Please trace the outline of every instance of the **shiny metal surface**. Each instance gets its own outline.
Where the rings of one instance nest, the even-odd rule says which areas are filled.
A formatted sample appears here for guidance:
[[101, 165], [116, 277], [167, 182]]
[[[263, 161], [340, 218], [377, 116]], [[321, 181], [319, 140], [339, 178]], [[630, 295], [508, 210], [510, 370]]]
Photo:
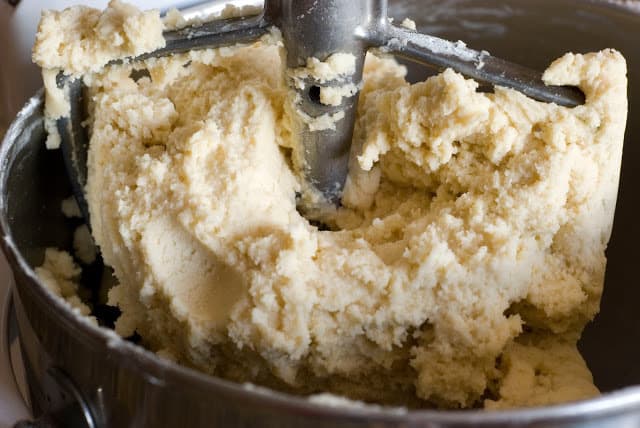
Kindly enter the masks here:
[[[32, 269], [42, 262], [45, 247], [71, 248], [73, 228], [59, 210], [60, 200], [70, 195], [61, 153], [43, 148], [42, 95], [36, 96], [18, 116], [0, 148], [0, 224], [3, 246], [16, 277], [16, 312], [28, 371], [32, 402], [37, 413], [48, 409], [42, 386], [49, 367], [57, 367], [67, 374], [89, 405], [97, 427], [153, 426], [332, 427], [470, 427], [475, 426], [640, 427], [640, 317], [637, 310], [640, 292], [637, 282], [636, 247], [640, 234], [636, 219], [640, 196], [634, 189], [640, 181], [640, 147], [633, 142], [640, 137], [640, 123], [633, 118], [640, 112], [640, 56], [635, 35], [640, 34], [640, 12], [600, 2], [542, 0], [509, 2], [460, 0], [435, 2], [409, 1], [391, 3], [390, 14], [399, 19], [409, 16], [417, 21], [419, 29], [455, 40], [459, 38], [516, 62], [540, 69], [565, 50], [586, 51], [609, 47], [619, 48], [628, 59], [630, 74], [630, 117], [624, 155], [621, 187], [612, 240], [607, 253], [609, 260], [601, 314], [585, 333], [581, 347], [598, 386], [607, 393], [596, 399], [550, 407], [500, 412], [468, 411], [404, 411], [369, 408], [331, 408], [290, 395], [238, 385], [202, 374], [161, 359], [147, 351], [77, 317], [68, 308], [39, 284]], [[411, 65], [410, 76], [414, 79], [425, 77], [430, 71]]]
[[25, 371], [20, 350], [19, 335], [14, 307], [11, 296], [11, 291], [13, 280], [8, 264], [5, 259], [0, 259], [0, 394], [0, 428], [10, 428], [16, 421], [29, 417], [29, 411], [28, 390]]
[[398, 56], [412, 60], [427, 66], [435, 67], [439, 70], [451, 68], [486, 85], [497, 85], [515, 89], [536, 100], [552, 103], [572, 108], [585, 102], [585, 95], [576, 87], [546, 86], [542, 80], [542, 72], [518, 65], [493, 56], [486, 50], [479, 51], [470, 49], [460, 42], [453, 42], [397, 26], [391, 25], [386, 25], [366, 37], [373, 43]]
[[361, 85], [364, 60], [367, 47], [366, 42], [355, 37], [354, 30], [360, 26], [367, 25], [373, 18], [372, 9], [377, 0], [266, 0], [265, 5], [265, 17], [281, 30], [287, 52], [287, 66], [291, 68], [305, 67], [308, 58], [314, 57], [324, 61], [330, 55], [336, 53], [349, 53], [355, 56], [355, 74], [324, 82], [313, 75], [306, 78], [301, 85], [289, 79], [289, 86], [296, 91], [295, 109], [312, 119], [323, 117], [339, 117], [330, 128], [315, 129], [307, 124], [300, 123], [297, 130], [303, 151], [293, 153], [294, 161], [304, 173], [308, 183], [332, 203], [339, 204], [348, 170], [349, 155], [355, 120], [358, 96], [344, 97], [337, 107], [320, 103], [320, 92], [323, 87], [340, 87], [344, 85]]

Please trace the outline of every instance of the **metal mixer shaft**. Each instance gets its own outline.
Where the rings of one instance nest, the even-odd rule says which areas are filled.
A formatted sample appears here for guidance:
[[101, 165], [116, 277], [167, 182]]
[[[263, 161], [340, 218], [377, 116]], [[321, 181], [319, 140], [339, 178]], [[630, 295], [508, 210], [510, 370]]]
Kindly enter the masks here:
[[[577, 88], [547, 86], [542, 82], [540, 73], [494, 57], [487, 53], [470, 49], [460, 42], [455, 43], [391, 24], [387, 16], [387, 0], [266, 0], [263, 11], [259, 15], [213, 21], [202, 25], [164, 33], [167, 47], [144, 55], [138, 59], [168, 55], [195, 49], [209, 48], [253, 41], [265, 34], [274, 26], [281, 30], [287, 53], [287, 68], [292, 69], [305, 66], [309, 58], [324, 60], [334, 53], [349, 53], [356, 58], [355, 73], [335, 81], [319, 81], [309, 76], [303, 83], [290, 81], [291, 90], [297, 91], [295, 108], [304, 115], [313, 118], [340, 113], [341, 118], [334, 123], [334, 127], [315, 130], [301, 122], [299, 129], [300, 147], [298, 157], [308, 183], [320, 192], [330, 202], [339, 204], [348, 169], [348, 161], [358, 96], [343, 97], [340, 105], [326, 105], [320, 102], [318, 94], [323, 87], [351, 84], [360, 88], [365, 54], [370, 48], [379, 48], [387, 52], [440, 69], [450, 67], [481, 82], [515, 89], [537, 100], [571, 107], [584, 103], [584, 96]], [[71, 116], [57, 120], [64, 154], [80, 206], [88, 220], [88, 212], [82, 190], [86, 183], [86, 159], [87, 141], [85, 132], [81, 124], [84, 119], [80, 105], [82, 81], [66, 82], [60, 79], [60, 85], [70, 84]]]

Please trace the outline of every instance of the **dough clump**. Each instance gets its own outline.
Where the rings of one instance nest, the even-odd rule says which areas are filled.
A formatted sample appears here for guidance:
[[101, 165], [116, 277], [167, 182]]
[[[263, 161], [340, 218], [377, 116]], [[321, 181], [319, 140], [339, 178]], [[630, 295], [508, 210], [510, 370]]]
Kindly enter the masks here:
[[33, 50], [33, 61], [44, 68], [54, 68], [62, 70], [67, 74], [76, 74], [99, 71], [104, 65], [113, 60], [136, 56], [166, 46], [162, 33], [163, 25], [157, 10], [143, 12], [119, 0], [111, 0], [107, 9], [103, 11], [83, 6], [71, 7], [59, 12], [48, 10], [43, 11], [39, 25]]
[[69, 253], [52, 248], [46, 248], [44, 255], [44, 261], [42, 266], [36, 268], [35, 272], [41, 282], [54, 294], [62, 298], [74, 313], [85, 317], [93, 323], [97, 324], [97, 320], [91, 315], [91, 308], [85, 304], [79, 294], [79, 281], [81, 273], [81, 268], [75, 263], [73, 258]]
[[134, 7], [119, 0], [110, 0], [108, 8], [103, 11], [83, 6], [72, 7], [59, 11], [43, 10], [37, 33], [32, 55], [33, 61], [43, 69], [43, 78], [45, 90], [45, 128], [48, 133], [46, 144], [48, 149], [57, 149], [61, 144], [56, 122], [58, 118], [70, 116], [70, 108], [68, 91], [58, 86], [61, 74], [72, 80], [86, 73], [98, 71], [109, 62], [115, 60], [124, 60], [165, 46], [165, 40], [162, 34], [163, 24], [157, 10], [141, 12]]
[[[303, 394], [329, 392], [358, 400], [413, 407], [467, 408], [474, 407], [500, 408], [542, 405], [591, 397], [599, 393], [575, 345], [584, 326], [598, 312], [606, 261], [604, 253], [613, 221], [627, 109], [625, 59], [613, 49], [581, 55], [567, 54], [550, 65], [543, 77], [548, 84], [579, 86], [586, 95], [586, 104], [572, 109], [536, 102], [515, 91], [498, 87], [493, 94], [475, 92], [479, 84], [449, 69], [416, 85], [405, 82], [405, 69], [390, 58], [368, 55], [353, 143], [349, 177], [341, 208], [326, 220], [333, 230], [320, 230], [296, 211], [296, 193], [302, 186], [300, 174], [291, 167], [292, 121], [282, 44], [273, 33], [252, 44], [217, 50], [205, 50], [98, 69], [85, 80], [91, 92], [91, 135], [87, 192], [93, 233], [105, 262], [113, 268], [120, 284], [109, 292], [110, 303], [123, 311], [115, 328], [123, 337], [138, 333], [147, 347], [181, 363], [218, 376]], [[148, 70], [148, 76], [133, 80], [132, 70]]]

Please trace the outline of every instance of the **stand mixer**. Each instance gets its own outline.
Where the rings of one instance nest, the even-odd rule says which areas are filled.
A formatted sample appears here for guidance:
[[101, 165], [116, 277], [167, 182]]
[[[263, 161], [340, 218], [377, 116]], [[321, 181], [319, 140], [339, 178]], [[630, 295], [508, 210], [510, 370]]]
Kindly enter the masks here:
[[[246, 426], [258, 422], [272, 426], [296, 426], [295, 422], [287, 425], [287, 419], [297, 421], [297, 425], [338, 426], [337, 418], [354, 427], [356, 418], [362, 418], [362, 426], [373, 424], [403, 424], [415, 426], [488, 426], [524, 424], [544, 424], [550, 426], [573, 426], [584, 422], [603, 426], [634, 426], [638, 419], [623, 419], [637, 409], [638, 390], [620, 389], [638, 382], [635, 360], [637, 329], [631, 324], [626, 325], [624, 337], [611, 327], [620, 325], [621, 317], [635, 313], [635, 304], [629, 293], [635, 293], [633, 287], [624, 287], [627, 274], [631, 279], [635, 275], [631, 258], [636, 240], [633, 228], [627, 229], [634, 222], [633, 207], [635, 196], [629, 184], [619, 207], [623, 210], [618, 214], [617, 237], [612, 244], [608, 256], [611, 262], [608, 270], [609, 284], [603, 305], [604, 310], [589, 337], [597, 338], [584, 345], [593, 351], [588, 355], [589, 364], [601, 370], [594, 372], [603, 392], [617, 390], [598, 399], [564, 406], [502, 413], [492, 413], [479, 411], [457, 412], [411, 412], [407, 415], [365, 413], [354, 415], [355, 411], [317, 409], [294, 397], [275, 398], [254, 394], [223, 385], [216, 379], [189, 376], [178, 369], [163, 367], [152, 358], [134, 353], [132, 349], [109, 349], [110, 358], [121, 365], [119, 369], [125, 375], [108, 377], [112, 362], [99, 362], [100, 370], [90, 370], [92, 361], [83, 350], [73, 349], [73, 357], [83, 362], [77, 369], [72, 364], [65, 367], [84, 391], [91, 391], [96, 384], [104, 386], [106, 392], [96, 399], [97, 405], [93, 410], [96, 420], [122, 421], [134, 414], [138, 424], [154, 420], [184, 424], [189, 424], [206, 414], [218, 412], [218, 419], [207, 418], [206, 422], [244, 420]], [[551, 2], [546, 0], [534, 7], [524, 2], [514, 4], [514, 11], [527, 10], [521, 15], [509, 12], [508, 17], [514, 17], [510, 32], [499, 37], [506, 45], [525, 46], [533, 44], [531, 35], [539, 31], [541, 36], [536, 35], [542, 42], [558, 39], [558, 43], [549, 43], [514, 53], [502, 48], [501, 54], [543, 68], [549, 59], [569, 49], [581, 51], [610, 46], [620, 47], [634, 61], [633, 41], [625, 42], [629, 34], [633, 34], [638, 15], [617, 13], [613, 6], [591, 2]], [[431, 5], [414, 2], [422, 10], [446, 9], [456, 3], [455, 22], [469, 18], [469, 26], [482, 18], [470, 19], [472, 2], [437, 2]], [[471, 35], [464, 33], [455, 24], [447, 23], [454, 29], [452, 39], [474, 40], [478, 46], [491, 46], [491, 52], [498, 52], [502, 42], [495, 42], [481, 31], [475, 30]], [[632, 166], [636, 161], [635, 150], [632, 145], [627, 155], [626, 183], [633, 183], [637, 169]], [[35, 173], [42, 174], [42, 162], [33, 167], [27, 162], [26, 173], [22, 172], [24, 165], [20, 163], [9, 175], [32, 177]], [[67, 332], [48, 330], [56, 323], [47, 318], [47, 322], [34, 324], [47, 329], [41, 336], [53, 340], [63, 336]], [[126, 371], [126, 366], [135, 364], [150, 385], [147, 389], [138, 388], [137, 372]], [[82, 329], [73, 325], [69, 334], [85, 342], [87, 347], [95, 346]], [[207, 387], [213, 391], [202, 407], [196, 395], [186, 393], [195, 384], [199, 395]], [[23, 273], [14, 267], [21, 280], [21, 300], [31, 306]], [[603, 24], [590, 26], [587, 33], [579, 28], [589, 19], [611, 19]], [[50, 312], [63, 312], [49, 301], [50, 310], [29, 311], [30, 315], [41, 314], [48, 317]], [[191, 411], [180, 414], [179, 419], [170, 419], [171, 409], [180, 407]], [[116, 406], [118, 402], [128, 402], [131, 396], [144, 399], [131, 406]], [[541, 21], [541, 16], [550, 13], [565, 21]], [[33, 200], [37, 199], [32, 188], [19, 188], [16, 193], [32, 195]], [[41, 136], [34, 136], [34, 146], [39, 149], [44, 146]], [[38, 206], [26, 205], [25, 213], [38, 213]], [[46, 346], [59, 352], [66, 351], [66, 346], [51, 347], [48, 340]], [[508, 19], [496, 16], [483, 19], [500, 22]], [[46, 228], [53, 232], [61, 229], [57, 223]], [[276, 409], [273, 414], [266, 414], [264, 409], [270, 406]], [[51, 203], [52, 211], [59, 212], [59, 203]], [[233, 402], [237, 400], [243, 407], [236, 412]], [[55, 356], [58, 363], [67, 361], [66, 356]], [[492, 2], [486, 1], [495, 13], [499, 8]], [[42, 195], [51, 195], [51, 190], [48, 186]], [[99, 347], [98, 353], [103, 356], [108, 353]], [[585, 19], [583, 6], [590, 9]], [[635, 124], [629, 136], [635, 136]], [[521, 24], [525, 18], [530, 20], [529, 24]], [[436, 22], [445, 24], [439, 15]], [[395, 16], [408, 16], [403, 13], [396, 12]], [[182, 381], [176, 389], [175, 379]], [[301, 414], [309, 417], [303, 422]], [[32, 230], [32, 221], [26, 229]], [[617, 364], [610, 364], [613, 357]], [[122, 389], [122, 383], [130, 387]], [[163, 402], [159, 398], [171, 398]], [[603, 419], [611, 419], [607, 425]]]

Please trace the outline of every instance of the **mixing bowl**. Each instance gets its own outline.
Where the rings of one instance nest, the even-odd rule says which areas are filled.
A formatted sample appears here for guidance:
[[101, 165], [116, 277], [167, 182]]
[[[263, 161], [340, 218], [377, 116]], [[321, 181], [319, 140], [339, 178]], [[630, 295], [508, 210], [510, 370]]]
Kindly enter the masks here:
[[[640, 182], [640, 147], [633, 143], [640, 137], [640, 124], [635, 116], [640, 113], [640, 64], [640, 1], [612, 2], [568, 0], [509, 1], [465, 0], [433, 1], [391, 1], [390, 14], [397, 19], [412, 17], [421, 31], [455, 40], [464, 39], [468, 45], [540, 70], [565, 51], [585, 52], [613, 46], [628, 58], [630, 110], [623, 158], [622, 177], [612, 238], [607, 252], [608, 264], [601, 314], [587, 328], [579, 345], [603, 395], [599, 398], [561, 405], [529, 409], [490, 412], [479, 410], [449, 411], [390, 409], [368, 406], [331, 406], [252, 386], [240, 385], [211, 377], [161, 359], [154, 354], [80, 318], [41, 285], [32, 269], [42, 263], [45, 247], [71, 248], [74, 223], [63, 216], [59, 203], [71, 193], [60, 152], [45, 150], [41, 92], [30, 100], [10, 128], [0, 149], [0, 222], [4, 248], [15, 277], [14, 300], [33, 411], [62, 426], [139, 426], [172, 427], [182, 426], [311, 427], [384, 427], [549, 426], [640, 427], [640, 385], [640, 354], [640, 325], [636, 243], [640, 241], [640, 231], [636, 219], [639, 195], [632, 186]], [[89, 271], [83, 277], [86, 295], [95, 294], [93, 272]], [[409, 75], [412, 81], [426, 77], [431, 71], [411, 65]]]

